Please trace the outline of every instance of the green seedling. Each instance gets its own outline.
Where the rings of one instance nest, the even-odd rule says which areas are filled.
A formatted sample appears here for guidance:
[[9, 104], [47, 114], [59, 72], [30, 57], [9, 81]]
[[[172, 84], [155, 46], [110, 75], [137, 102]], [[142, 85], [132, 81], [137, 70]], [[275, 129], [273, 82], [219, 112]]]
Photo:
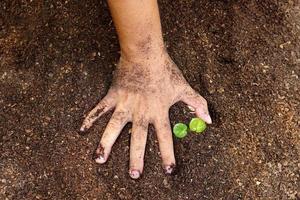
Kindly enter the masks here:
[[202, 119], [198, 118], [194, 118], [190, 121], [189, 126], [190, 130], [196, 132], [196, 133], [200, 133], [204, 131], [206, 128], [206, 124]]
[[186, 125], [182, 123], [178, 123], [174, 125], [173, 130], [174, 135], [178, 138], [183, 138], [187, 135], [187, 131], [188, 129], [187, 125]]

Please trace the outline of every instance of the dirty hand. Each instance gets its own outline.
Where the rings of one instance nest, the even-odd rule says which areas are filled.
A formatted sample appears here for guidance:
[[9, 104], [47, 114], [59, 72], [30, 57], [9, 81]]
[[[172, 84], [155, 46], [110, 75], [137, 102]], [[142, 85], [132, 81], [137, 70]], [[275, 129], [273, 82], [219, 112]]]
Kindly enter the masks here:
[[178, 101], [182, 101], [195, 109], [196, 115], [208, 123], [212, 123], [209, 115], [206, 100], [191, 88], [176, 65], [165, 51], [162, 54], [154, 58], [148, 58], [137, 60], [127, 60], [121, 57], [114, 76], [114, 81], [108, 93], [86, 117], [80, 131], [84, 131], [91, 127], [94, 122], [101, 116], [110, 109], [115, 108], [114, 112], [102, 136], [102, 138], [95, 152], [94, 157], [95, 161], [102, 164], [106, 162], [111, 151], [112, 147], [124, 126], [129, 122], [132, 122], [132, 129], [130, 147], [130, 162], [129, 173], [132, 178], [139, 178], [143, 170], [145, 149], [149, 124], [153, 124], [156, 130], [164, 170], [166, 174], [170, 174], [174, 171], [175, 163], [172, 135], [169, 119], [169, 108]]

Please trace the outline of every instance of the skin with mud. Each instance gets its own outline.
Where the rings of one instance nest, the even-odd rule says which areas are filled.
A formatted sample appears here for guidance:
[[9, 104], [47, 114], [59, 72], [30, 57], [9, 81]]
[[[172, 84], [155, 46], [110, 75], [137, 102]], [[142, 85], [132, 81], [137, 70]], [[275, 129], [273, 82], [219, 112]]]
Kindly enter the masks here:
[[[209, 123], [212, 123], [208, 113], [206, 100], [195, 92], [187, 82], [178, 68], [163, 47], [160, 52], [156, 58], [149, 54], [147, 59], [133, 60], [128, 60], [121, 57], [116, 69], [111, 87], [104, 99], [91, 111], [83, 123], [82, 129], [83, 131], [90, 127], [100, 116], [110, 109], [115, 108], [113, 115], [104, 133], [97, 149], [94, 155], [95, 162], [102, 163], [106, 162], [111, 151], [111, 148], [124, 126], [129, 122], [133, 122], [132, 134], [131, 135], [130, 164], [129, 168], [133, 170], [137, 170], [140, 175], [143, 169], [144, 156], [148, 127], [149, 124], [153, 124], [156, 130], [159, 142], [164, 169], [166, 174], [171, 174], [175, 166], [175, 159], [173, 149], [173, 143], [171, 130], [169, 120], [169, 108], [178, 101], [183, 101], [197, 109], [197, 113]], [[142, 48], [150, 44], [145, 43]]]
[[206, 100], [191, 88], [176, 65], [169, 56], [165, 47], [163, 40], [158, 5], [156, 0], [143, 0], [139, 1], [131, 0], [122, 1], [118, 0], [109, 0], [108, 2], [114, 23], [119, 37], [121, 52], [121, 57], [114, 74], [112, 85], [104, 99], [87, 115], [80, 130], [84, 131], [90, 127], [94, 121], [108, 110], [115, 108], [114, 112], [103, 134], [95, 154], [99, 157], [94, 160], [98, 163], [102, 164], [106, 162], [111, 151], [112, 147], [124, 126], [129, 122], [133, 122], [130, 144], [130, 155], [129, 174], [131, 178], [135, 179], [139, 178], [143, 171], [148, 125], [153, 124], [156, 130], [162, 161], [162, 165], [166, 174], [171, 174], [175, 167], [175, 158], [173, 144], [172, 133], [169, 120], [169, 108], [175, 103], [179, 101], [183, 101], [195, 110], [197, 115], [208, 123], [211, 123]]

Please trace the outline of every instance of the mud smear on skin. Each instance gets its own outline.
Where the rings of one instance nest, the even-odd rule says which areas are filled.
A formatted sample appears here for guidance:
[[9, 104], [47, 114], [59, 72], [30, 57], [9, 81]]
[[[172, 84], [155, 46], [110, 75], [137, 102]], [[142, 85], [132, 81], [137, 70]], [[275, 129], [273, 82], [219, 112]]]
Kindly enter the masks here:
[[[119, 65], [116, 70], [114, 74], [114, 78], [112, 86], [118, 90], [124, 88], [124, 90], [131, 91], [134, 93], [141, 92], [148, 92], [144, 90], [146, 89], [145, 84], [150, 84], [150, 77], [149, 79], [150, 74], [149, 70], [141, 67], [140, 64], [136, 63], [128, 62], [126, 60], [126, 64], [124, 63], [119, 63]], [[133, 74], [131, 69], [130, 71], [130, 68], [135, 68], [135, 69]], [[126, 81], [128, 80], [132, 80], [130, 82]]]
[[101, 113], [105, 110], [106, 106], [103, 107], [98, 109], [97, 110], [93, 116], [91, 117], [93, 118], [97, 118], [99, 115]]
[[151, 35], [148, 35], [144, 40], [139, 42], [137, 45], [137, 46], [139, 50], [140, 53], [141, 51], [141, 55], [146, 55], [148, 59], [148, 55], [149, 57], [151, 53], [151, 48], [152, 40]]
[[141, 127], [142, 130], [148, 130], [148, 127], [149, 121], [146, 120], [142, 114], [136, 122], [135, 121], [133, 122], [134, 124], [135, 122], [137, 127]]
[[97, 158], [101, 157], [104, 158], [104, 148], [100, 143], [99, 147], [96, 148], [94, 152], [92, 158], [94, 162]]

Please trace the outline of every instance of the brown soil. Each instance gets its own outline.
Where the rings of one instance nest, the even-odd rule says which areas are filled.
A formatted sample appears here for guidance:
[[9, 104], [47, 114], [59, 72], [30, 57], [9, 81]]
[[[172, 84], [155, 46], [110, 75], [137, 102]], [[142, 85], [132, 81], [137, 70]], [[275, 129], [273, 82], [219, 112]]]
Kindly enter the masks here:
[[[160, 5], [164, 36], [170, 54], [183, 72], [189, 83], [209, 101], [214, 123], [200, 136], [191, 134], [183, 140], [175, 140], [175, 149], [179, 171], [173, 176], [165, 176], [161, 167], [157, 143], [153, 129], [150, 129], [146, 153], [145, 172], [140, 180], [131, 180], [128, 174], [129, 146], [129, 124], [124, 130], [117, 142], [107, 164], [100, 166], [94, 163], [91, 157], [111, 113], [100, 119], [87, 135], [81, 137], [78, 130], [84, 115], [105, 95], [111, 83], [112, 73], [119, 56], [119, 47], [114, 27], [105, 1], [98, 0], [84, 1], [1, 0], [0, 5], [0, 128], [1, 132], [0, 189], [0, 199], [179, 199], [300, 199], [300, 134], [299, 130], [300, 92], [300, 4], [298, 0], [222, 0], [187, 0], [181, 1], [161, 0]], [[187, 122], [191, 116], [182, 103], [171, 108], [171, 123], [182, 121]]]

